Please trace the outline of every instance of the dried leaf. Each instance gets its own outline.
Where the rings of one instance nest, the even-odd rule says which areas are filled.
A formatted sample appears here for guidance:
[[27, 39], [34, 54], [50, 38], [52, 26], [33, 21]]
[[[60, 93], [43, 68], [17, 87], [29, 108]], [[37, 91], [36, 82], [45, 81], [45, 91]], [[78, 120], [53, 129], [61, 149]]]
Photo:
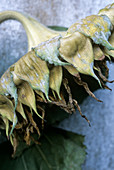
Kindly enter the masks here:
[[11, 121], [12, 122], [13, 122], [14, 116], [14, 107], [12, 103], [7, 97], [0, 95], [0, 114], [4, 117]]
[[9, 120], [6, 118], [4, 117], [2, 118], [5, 124], [6, 128], [6, 135], [8, 138], [9, 134]]
[[37, 47], [32, 50], [34, 50], [37, 57], [41, 58], [41, 59], [46, 61], [50, 63], [50, 64], [54, 64], [55, 66], [60, 65], [68, 65], [68, 63], [63, 62], [58, 58], [59, 54], [60, 40], [61, 36], [56, 36], [58, 37], [54, 37], [54, 38], [47, 41], [43, 42], [37, 46]]
[[36, 123], [33, 118], [32, 114], [27, 111], [29, 110], [26, 110], [26, 112], [30, 121], [30, 122], [34, 128], [35, 128], [39, 136], [41, 135], [40, 132], [40, 131]]
[[60, 99], [61, 99], [60, 94], [60, 90], [62, 79], [62, 67], [60, 66], [56, 66], [55, 68], [54, 66], [50, 72], [50, 76], [49, 85], [52, 90], [56, 91], [57, 94]]
[[37, 90], [34, 91], [45, 101], [46, 100], [43, 93], [41, 91]]
[[114, 81], [114, 80], [110, 81], [103, 75], [100, 68], [98, 67], [97, 66], [98, 72], [98, 73], [101, 79], [105, 82], [113, 83]]
[[109, 5], [108, 5], [103, 9], [100, 10], [98, 14], [101, 15], [107, 15], [111, 21], [111, 22], [114, 26], [114, 3], [113, 3]]
[[18, 111], [25, 120], [27, 120], [23, 107], [21, 102], [18, 100], [18, 102], [17, 106], [16, 111]]
[[69, 96], [69, 101], [68, 102], [67, 109], [70, 108], [71, 110], [71, 112], [75, 112], [74, 105], [73, 106], [73, 101], [72, 97], [71, 90], [68, 84], [68, 80], [66, 78], [63, 80], [63, 84]]
[[59, 51], [62, 58], [74, 66], [77, 70], [79, 72], [83, 74], [89, 75], [93, 76], [97, 81], [98, 79], [99, 85], [100, 83], [100, 82], [97, 77], [94, 73], [93, 68], [93, 63], [94, 59], [93, 54], [93, 50], [92, 45], [90, 39], [85, 37], [85, 36], [78, 32], [77, 32], [73, 34], [62, 39], [61, 38], [61, 43]]
[[102, 102], [102, 101], [96, 98], [96, 97], [90, 90], [87, 83], [81, 80], [81, 78], [80, 76], [77, 80], [76, 77], [74, 80], [78, 85], [83, 86], [87, 93], [96, 100], [100, 102]]
[[100, 15], [102, 16], [96, 15], [90, 15], [92, 16], [87, 16], [85, 19], [81, 20], [81, 23], [76, 23], [71, 26], [68, 30], [68, 33], [70, 33], [78, 31], [86, 36], [91, 38], [94, 42], [96, 44], [100, 44], [106, 47], [107, 49], [112, 50], [114, 49], [108, 41], [108, 39], [111, 34], [112, 25], [109, 18], [105, 15]]
[[80, 74], [79, 73], [75, 67], [71, 66], [64, 66], [67, 71], [72, 75], [76, 77]]
[[106, 57], [105, 56], [103, 52], [98, 45], [94, 45], [93, 48], [94, 59], [100, 61], [98, 60], [102, 60]]
[[[108, 50], [105, 46], [104, 48], [104, 53], [105, 51], [106, 55], [110, 55], [110, 56], [114, 57], [114, 50]], [[110, 35], [109, 41], [112, 46], [114, 46], [114, 30], [111, 36]]]
[[[15, 64], [14, 73], [17, 76], [21, 79], [26, 81], [30, 84], [33, 89], [39, 90], [43, 92], [43, 94], [44, 92], [46, 96], [48, 99], [49, 82], [49, 72], [46, 62], [37, 57], [36, 56], [34, 51], [32, 51], [30, 52], [25, 55]], [[14, 81], [16, 81], [15, 79], [14, 77]]]
[[88, 122], [89, 126], [91, 126], [90, 123], [90, 122], [86, 116], [82, 114], [80, 107], [78, 104], [79, 103], [75, 100], [73, 100], [74, 104], [78, 110], [81, 116], [82, 117]]
[[41, 118], [42, 118], [38, 113], [36, 108], [36, 104], [34, 92], [33, 91], [29, 84], [27, 82], [23, 82], [18, 88], [18, 100], [25, 105], [26, 105], [33, 109], [37, 115]]
[[14, 107], [12, 103], [7, 97], [0, 95], [0, 114], [4, 117], [2, 118], [6, 118], [12, 122], [13, 122], [13, 125], [11, 130], [10, 135], [12, 134], [13, 130], [15, 127], [17, 123], [17, 118]]
[[13, 81], [13, 76], [11, 72], [13, 68], [13, 66], [11, 66], [3, 75], [0, 80], [0, 94], [4, 95], [8, 95], [9, 94], [14, 98], [15, 102], [15, 107], [16, 109], [18, 98], [17, 93], [17, 89]]

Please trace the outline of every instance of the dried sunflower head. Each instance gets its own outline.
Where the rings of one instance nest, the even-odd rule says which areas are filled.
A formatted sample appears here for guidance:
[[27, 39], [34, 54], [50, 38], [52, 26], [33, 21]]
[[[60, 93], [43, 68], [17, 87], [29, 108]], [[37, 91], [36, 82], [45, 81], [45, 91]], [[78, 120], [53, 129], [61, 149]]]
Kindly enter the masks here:
[[12, 11], [8, 11], [0, 13], [0, 20], [1, 22], [7, 19], [17, 19], [23, 24], [28, 36], [29, 52], [26, 54], [18, 61], [9, 68], [0, 79], [0, 118], [2, 121], [2, 128], [6, 128], [6, 135], [10, 137], [11, 143], [15, 146], [14, 141], [23, 138], [29, 145], [32, 138], [33, 141], [32, 133], [37, 132], [40, 137], [42, 127], [44, 127], [44, 121], [48, 112], [52, 111], [53, 105], [61, 108], [69, 113], [75, 112], [75, 105], [82, 116], [89, 122], [87, 118], [83, 115], [76, 99], [78, 96], [74, 96], [74, 92], [77, 95], [79, 94], [74, 91], [76, 84], [83, 87], [89, 95], [99, 101], [90, 90], [87, 82], [83, 78], [84, 74], [88, 80], [92, 77], [97, 80], [97, 81], [101, 87], [108, 88], [103, 82], [114, 82], [107, 80], [108, 70], [106, 64], [106, 60], [114, 57], [114, 43], [113, 39], [114, 35], [114, 4], [113, 4], [100, 11], [98, 15], [88, 16], [79, 23], [73, 24], [68, 30], [63, 32], [51, 30], [38, 23], [35, 19], [17, 12]]

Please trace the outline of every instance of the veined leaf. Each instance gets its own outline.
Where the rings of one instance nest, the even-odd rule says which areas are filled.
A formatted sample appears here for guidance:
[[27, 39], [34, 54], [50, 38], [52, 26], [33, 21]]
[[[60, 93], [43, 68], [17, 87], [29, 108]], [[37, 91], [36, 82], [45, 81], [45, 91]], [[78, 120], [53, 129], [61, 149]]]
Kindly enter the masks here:
[[[32, 170], [30, 169], [36, 170], [40, 169], [45, 170], [71, 170], [69, 169], [77, 170], [81, 170], [81, 165], [84, 163], [86, 154], [85, 151], [85, 147], [83, 143], [84, 138], [82, 136], [74, 134], [74, 133], [57, 130], [53, 131], [51, 129], [51, 132], [46, 133], [46, 135], [42, 137], [41, 141], [41, 145], [34, 145], [25, 150], [20, 157], [18, 157], [15, 159], [11, 159], [8, 154], [9, 149], [8, 149], [7, 145], [3, 146], [4, 144], [1, 145], [0, 150], [1, 150], [0, 154], [1, 166], [1, 170], [6, 170], [8, 166], [8, 170], [26, 170]], [[24, 149], [23, 145], [19, 145], [23, 147]], [[20, 155], [20, 150], [19, 153]]]
[[60, 94], [59, 95], [60, 91], [60, 90], [62, 79], [62, 67], [60, 66], [55, 66], [57, 67], [53, 67], [53, 68], [50, 72], [50, 76], [49, 85], [52, 90], [56, 91], [57, 94], [60, 99], [61, 99]]
[[41, 58], [41, 59], [46, 61], [50, 63], [50, 64], [54, 64], [55, 66], [60, 65], [68, 65], [68, 63], [63, 62], [58, 58], [59, 54], [60, 40], [61, 36], [56, 36], [58, 37], [55, 37], [47, 41], [43, 42], [33, 49], [34, 50], [37, 57]]
[[[15, 75], [21, 79], [26, 81], [30, 84], [33, 89], [39, 90], [43, 92], [43, 94], [44, 92], [46, 96], [48, 99], [49, 82], [49, 72], [46, 62], [42, 60], [36, 56], [34, 51], [32, 51], [28, 53], [24, 56], [15, 64], [14, 73]], [[14, 82], [16, 81], [14, 76]]]
[[98, 80], [99, 84], [101, 84], [100, 83], [97, 77], [94, 73], [93, 68], [93, 60], [94, 62], [93, 50], [92, 45], [90, 39], [85, 37], [85, 36], [78, 32], [76, 32], [66, 37], [62, 39], [61, 38], [61, 43], [59, 51], [62, 58], [74, 66], [77, 70], [79, 72], [83, 74], [90, 75], [94, 77], [94, 78]]
[[11, 72], [13, 68], [13, 66], [11, 66], [3, 75], [0, 80], [0, 94], [4, 95], [8, 95], [9, 93], [14, 99], [15, 103], [15, 107], [16, 109], [18, 98], [17, 93], [17, 89], [13, 81], [13, 76]]
[[73, 32], [78, 31], [85, 35], [86, 36], [90, 37], [94, 42], [96, 44], [100, 44], [106, 47], [107, 49], [112, 50], [114, 49], [108, 41], [108, 39], [111, 34], [112, 25], [109, 18], [105, 15], [101, 16], [97, 15], [90, 15], [92, 16], [87, 16], [85, 19], [81, 20], [81, 23], [76, 23], [71, 26], [68, 30], [68, 33], [72, 33]]

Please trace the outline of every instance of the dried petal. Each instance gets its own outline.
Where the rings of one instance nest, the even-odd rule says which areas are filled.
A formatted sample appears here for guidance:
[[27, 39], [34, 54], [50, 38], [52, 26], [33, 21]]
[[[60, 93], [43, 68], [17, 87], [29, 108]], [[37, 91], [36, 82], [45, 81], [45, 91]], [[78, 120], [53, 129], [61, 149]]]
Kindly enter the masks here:
[[97, 60], [102, 60], [106, 57], [105, 56], [103, 52], [98, 45], [94, 45], [93, 48], [94, 59]]
[[9, 120], [6, 118], [4, 117], [2, 118], [5, 124], [6, 128], [6, 135], [8, 138], [9, 134]]
[[74, 24], [68, 29], [68, 33], [72, 33], [78, 31], [86, 36], [91, 38], [94, 42], [96, 44], [100, 44], [106, 47], [107, 49], [112, 50], [114, 49], [108, 41], [108, 39], [111, 34], [112, 25], [110, 19], [105, 15], [100, 15], [102, 16], [96, 15], [90, 15], [92, 16], [87, 16], [85, 19], [81, 20], [81, 23], [76, 23]]
[[17, 106], [16, 111], [18, 111], [25, 120], [27, 120], [23, 107], [21, 102], [18, 100], [18, 102]]
[[111, 21], [111, 22], [113, 25], [114, 27], [114, 3], [112, 4], [111, 4], [105, 7], [105, 8], [100, 10], [98, 14], [101, 15], [107, 15]]
[[60, 91], [60, 90], [62, 79], [62, 67], [60, 66], [55, 66], [57, 67], [53, 67], [53, 68], [50, 72], [50, 76], [49, 85], [52, 90], [56, 91], [57, 94], [60, 99], [61, 99], [60, 94], [59, 95]]
[[71, 66], [64, 66], [67, 71], [72, 75], [76, 77], [80, 74], [79, 73], [75, 67]]
[[17, 118], [13, 104], [8, 98], [2, 95], [0, 95], [0, 114], [5, 118], [6, 118], [12, 122], [13, 122], [13, 125], [11, 130], [10, 135], [12, 134], [13, 130], [15, 127], [17, 123]]
[[93, 76], [97, 81], [98, 79], [99, 85], [100, 83], [100, 82], [96, 75], [94, 74], [93, 67], [94, 56], [93, 55], [93, 50], [92, 45], [90, 39], [85, 37], [85, 36], [78, 32], [74, 33], [73, 34], [62, 39], [61, 38], [61, 43], [59, 51], [62, 58], [74, 66], [77, 70], [79, 72], [83, 74], [89, 75]]
[[35, 52], [36, 56], [42, 59], [43, 60], [47, 61], [51, 64], [54, 64], [55, 66], [60, 65], [68, 65], [68, 63], [63, 62], [58, 58], [59, 54], [60, 40], [61, 36], [56, 36], [58, 37], [54, 37], [54, 38], [47, 41], [43, 42], [33, 49]]
[[[48, 99], [49, 82], [49, 72], [46, 62], [37, 57], [36, 56], [34, 51], [32, 51], [30, 52], [25, 55], [15, 64], [14, 73], [17, 77], [28, 82], [31, 86], [34, 89], [42, 91], [44, 94], [45, 92], [45, 94]], [[14, 80], [15, 82], [15, 77]]]
[[[114, 50], [108, 50], [105, 46], [104, 48], [104, 53], [105, 51], [106, 55], [110, 55], [110, 56], [114, 57]], [[109, 39], [109, 43], [113, 46], [114, 46], [114, 30], [113, 32]]]
[[17, 93], [17, 89], [13, 81], [13, 76], [11, 72], [13, 68], [13, 66], [11, 66], [3, 75], [0, 80], [0, 94], [4, 95], [8, 95], [9, 94], [14, 98], [15, 102], [15, 107], [16, 109], [18, 98]]
[[33, 109], [37, 115], [41, 118], [42, 118], [38, 113], [36, 108], [36, 104], [34, 92], [33, 91], [29, 84], [30, 83], [24, 82], [18, 87], [18, 100], [25, 105], [26, 105]]

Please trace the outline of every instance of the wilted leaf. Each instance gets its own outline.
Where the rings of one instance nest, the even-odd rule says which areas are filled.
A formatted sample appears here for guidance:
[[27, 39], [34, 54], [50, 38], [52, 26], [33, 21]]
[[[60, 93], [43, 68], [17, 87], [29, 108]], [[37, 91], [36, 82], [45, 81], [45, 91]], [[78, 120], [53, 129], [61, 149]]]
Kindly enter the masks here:
[[24, 151], [22, 155], [14, 160], [10, 158], [8, 154], [8, 150], [9, 150], [7, 146], [3, 147], [3, 144], [1, 145], [0, 150], [1, 150], [0, 155], [1, 164], [0, 166], [1, 170], [6, 170], [8, 166], [8, 170], [26, 170], [32, 170], [30, 169], [36, 170], [40, 169], [45, 170], [67, 170], [71, 169], [76, 170], [81, 170], [81, 166], [84, 162], [86, 154], [85, 152], [85, 148], [83, 144], [83, 142], [84, 138], [82, 136], [74, 134], [74, 133], [57, 130], [54, 131], [46, 133], [46, 135], [42, 137], [41, 141], [41, 145], [34, 145], [25, 151]]
[[75, 67], [71, 66], [64, 66], [67, 71], [72, 75], [76, 77], [80, 74], [79, 73], [76, 69]]
[[2, 118], [5, 124], [6, 128], [6, 136], [9, 136], [9, 120], [5, 117]]
[[81, 20], [81, 23], [76, 23], [71, 26], [68, 30], [68, 33], [70, 33], [78, 31], [85, 35], [85, 36], [89, 37], [93, 40], [95, 44], [100, 44], [104, 46], [108, 49], [110, 49], [108, 50], [114, 49], [108, 41], [108, 39], [111, 34], [112, 25], [109, 18], [105, 15], [101, 16], [95, 15], [90, 15], [92, 16], [87, 16], [85, 19]]
[[[16, 75], [21, 79], [26, 81], [30, 84], [33, 89], [39, 90], [43, 92], [43, 94], [44, 92], [47, 98], [48, 98], [49, 81], [49, 72], [46, 62], [42, 60], [36, 56], [34, 51], [32, 51], [30, 52], [25, 55], [15, 64], [14, 73]], [[14, 80], [15, 82], [15, 79]]]
[[46, 100], [43, 93], [41, 91], [37, 90], [34, 91], [45, 101]]
[[60, 91], [60, 90], [62, 79], [62, 67], [60, 66], [56, 66], [55, 68], [54, 66], [50, 72], [50, 76], [49, 85], [52, 90], [56, 91], [57, 94], [60, 99], [61, 99], [60, 94], [59, 95]]
[[41, 59], [46, 61], [50, 63], [50, 64], [54, 64], [55, 66], [60, 65], [68, 65], [68, 63], [63, 62], [58, 58], [59, 54], [60, 40], [61, 36], [56, 36], [58, 37], [54, 37], [54, 38], [47, 41], [43, 42], [37, 46], [37, 47], [32, 50], [34, 50], [37, 57], [41, 58]]
[[4, 117], [11, 121], [12, 122], [13, 122], [14, 116], [14, 107], [12, 103], [7, 97], [0, 95], [0, 114]]
[[11, 66], [3, 75], [0, 80], [0, 94], [4, 95], [8, 95], [9, 94], [14, 98], [15, 102], [15, 109], [17, 105], [18, 96], [17, 95], [17, 89], [13, 81], [13, 76], [11, 72], [13, 68], [13, 66]]
[[[108, 50], [105, 46], [104, 48], [104, 53], [105, 51], [106, 55], [110, 55], [110, 56], [114, 57], [114, 50]], [[114, 30], [110, 38], [109, 39], [110, 44], [113, 46], [114, 46]]]
[[25, 115], [23, 107], [21, 102], [18, 100], [18, 102], [17, 106], [16, 111], [18, 111], [25, 120], [27, 120], [26, 115]]
[[2, 118], [6, 118], [12, 122], [13, 122], [13, 124], [10, 134], [11, 134], [14, 128], [17, 123], [17, 118], [14, 107], [12, 103], [7, 97], [0, 95], [0, 114], [4, 117]]
[[23, 82], [18, 88], [18, 100], [23, 104], [28, 106], [33, 109], [38, 116], [41, 117], [38, 113], [36, 107], [35, 95], [34, 92], [30, 86], [29, 83], [25, 82]]
[[100, 10], [98, 14], [101, 15], [107, 15], [111, 21], [111, 22], [113, 25], [114, 27], [114, 3], [113, 3], [109, 5], [108, 5], [103, 9]]
[[94, 62], [93, 50], [92, 45], [90, 39], [85, 37], [85, 36], [78, 32], [73, 33], [73, 34], [62, 39], [61, 38], [61, 43], [59, 51], [62, 58], [74, 66], [77, 70], [79, 72], [83, 74], [90, 75], [92, 76], [99, 81], [96, 75], [94, 74], [93, 69], [93, 60]]
[[106, 57], [105, 56], [103, 52], [98, 45], [94, 45], [93, 48], [94, 60], [102, 60]]

